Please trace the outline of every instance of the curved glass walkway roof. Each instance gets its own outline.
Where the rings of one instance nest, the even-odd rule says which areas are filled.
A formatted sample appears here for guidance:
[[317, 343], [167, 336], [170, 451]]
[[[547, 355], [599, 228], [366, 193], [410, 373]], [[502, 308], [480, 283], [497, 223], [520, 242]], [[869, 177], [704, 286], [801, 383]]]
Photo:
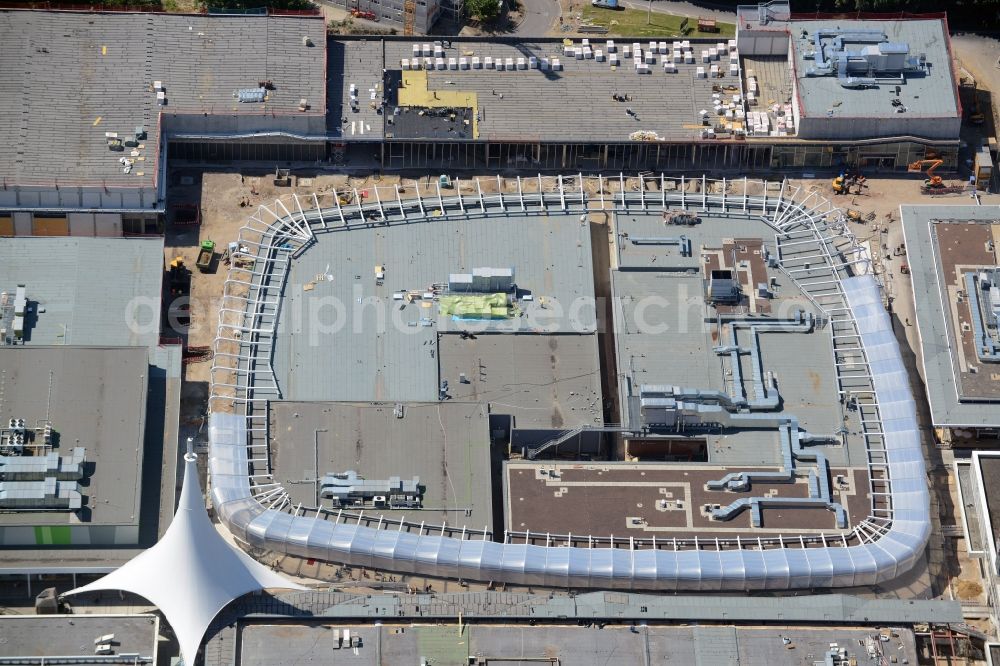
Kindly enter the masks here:
[[[517, 179], [517, 193], [485, 194], [479, 180], [458, 182], [448, 198], [433, 184], [404, 198], [398, 187], [379, 187], [365, 204], [355, 191], [350, 205], [342, 205], [336, 193], [282, 199], [259, 209], [241, 230], [240, 243], [254, 259], [253, 266], [232, 269], [226, 282], [213, 364], [209, 430], [211, 495], [218, 514], [237, 539], [250, 546], [295, 556], [430, 576], [534, 585], [628, 589], [766, 590], [873, 585], [907, 572], [921, 557], [929, 535], [928, 493], [913, 397], [888, 316], [881, 304], [879, 285], [867, 270], [868, 260], [847, 227], [843, 215], [826, 200], [780, 182], [663, 178], [657, 191], [627, 191], [624, 177], [616, 179], [574, 177], [570, 187], [562, 178]], [[867, 450], [872, 513], [848, 534], [814, 535], [789, 534], [776, 537], [611, 539], [606, 535], [590, 535], [581, 546], [554, 546], [550, 535], [522, 534], [518, 544], [507, 534], [499, 541], [481, 529], [411, 523], [378, 516], [295, 506], [271, 473], [268, 436], [268, 402], [282, 399], [270, 362], [288, 266], [314, 243], [316, 234], [346, 231], [361, 224], [405, 224], [447, 216], [536, 215], [592, 210], [655, 211], [680, 208], [765, 220], [774, 230], [781, 266], [842, 332], [833, 354], [853, 354], [854, 362], [838, 364], [838, 387], [861, 411]]]

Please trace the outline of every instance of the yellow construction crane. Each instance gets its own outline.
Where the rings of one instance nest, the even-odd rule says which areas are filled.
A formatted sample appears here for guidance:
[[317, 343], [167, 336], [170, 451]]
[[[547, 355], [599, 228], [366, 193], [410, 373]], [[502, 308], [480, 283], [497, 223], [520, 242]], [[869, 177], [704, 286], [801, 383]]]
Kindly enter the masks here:
[[415, 11], [415, 0], [404, 0], [404, 26], [403, 35], [414, 35]]

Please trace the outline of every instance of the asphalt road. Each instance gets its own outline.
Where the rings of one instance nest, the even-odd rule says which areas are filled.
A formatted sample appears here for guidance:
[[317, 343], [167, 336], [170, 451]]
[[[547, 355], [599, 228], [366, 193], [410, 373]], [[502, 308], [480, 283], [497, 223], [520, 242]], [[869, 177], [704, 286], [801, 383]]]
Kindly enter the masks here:
[[557, 0], [521, 0], [523, 11], [523, 19], [512, 34], [521, 37], [541, 37], [547, 35], [560, 15], [560, 7]]

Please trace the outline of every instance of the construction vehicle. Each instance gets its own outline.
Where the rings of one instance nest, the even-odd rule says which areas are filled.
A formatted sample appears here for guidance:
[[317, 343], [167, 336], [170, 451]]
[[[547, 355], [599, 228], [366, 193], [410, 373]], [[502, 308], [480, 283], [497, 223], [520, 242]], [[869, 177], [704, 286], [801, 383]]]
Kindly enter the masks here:
[[196, 266], [200, 272], [205, 273], [210, 272], [214, 259], [215, 242], [211, 240], [205, 240], [200, 242], [200, 251], [196, 262]]
[[937, 158], [918, 160], [908, 165], [908, 172], [913, 173], [920, 173], [924, 167], [928, 167], [924, 173], [926, 177], [920, 190], [922, 194], [933, 195], [955, 194], [965, 192], [967, 188], [965, 184], [955, 185], [947, 185], [940, 176], [934, 175], [934, 170], [942, 164], [944, 160]]
[[351, 13], [352, 17], [357, 18], [373, 21], [378, 21], [378, 17], [373, 11], [362, 10], [358, 8], [352, 8]]
[[[864, 188], [868, 187], [865, 176], [858, 174], [850, 174], [846, 169], [831, 181], [831, 187], [834, 194], [855, 194], [860, 195], [864, 193]], [[856, 185], [856, 189], [852, 190]]]
[[943, 160], [939, 159], [925, 159], [916, 161], [908, 165], [908, 172], [913, 173], [920, 173], [925, 166], [928, 167], [925, 173], [926, 178], [924, 184], [925, 187], [940, 187], [944, 184], [940, 176], [935, 176], [933, 172], [938, 167], [943, 164]]
[[168, 278], [168, 286], [169, 292], [172, 297], [186, 296], [190, 293], [191, 276], [190, 272], [184, 264], [183, 257], [177, 256], [169, 263]]
[[858, 222], [862, 222], [862, 216], [859, 210], [851, 209], [847, 209], [846, 215], [851, 221]]
[[834, 178], [831, 182], [831, 186], [834, 194], [847, 194], [846, 178], [845, 174], [841, 174]]
[[971, 103], [967, 105], [968, 113], [966, 117], [966, 121], [969, 125], [976, 126], [980, 126], [984, 124], [985, 120], [985, 115], [980, 107], [977, 81], [967, 70], [961, 69], [962, 74], [959, 79], [960, 90], [965, 91], [967, 96], [971, 99]]

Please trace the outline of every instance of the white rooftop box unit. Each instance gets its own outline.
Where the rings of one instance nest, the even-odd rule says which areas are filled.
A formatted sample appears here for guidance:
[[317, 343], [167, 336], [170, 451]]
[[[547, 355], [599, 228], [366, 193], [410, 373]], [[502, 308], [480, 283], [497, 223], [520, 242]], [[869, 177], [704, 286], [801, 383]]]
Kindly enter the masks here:
[[425, 56], [429, 56], [433, 55], [433, 51], [431, 45], [428, 43], [424, 43], [422, 46], [422, 54]]
[[653, 52], [647, 52], [644, 59], [646, 64], [655, 64], [656, 60], [656, 57]]
[[696, 61], [695, 60], [693, 52], [689, 51], [685, 52], [684, 61], [687, 64], [692, 64]]
[[544, 57], [541, 58], [539, 63], [540, 65], [540, 69], [547, 72], [550, 68], [550, 62], [548, 58]]
[[662, 41], [658, 45], [658, 52], [663, 55], [666, 55], [669, 51], [667, 43], [668, 42]]
[[607, 40], [606, 45], [606, 49], [607, 53], [615, 53], [616, 51], [616, 46], [614, 41], [612, 40]]
[[405, 58], [401, 59], [401, 69], [405, 71], [410, 69], [410, 63], [409, 59]]
[[458, 69], [458, 63], [457, 58], [453, 57], [448, 57], [448, 69], [453, 70]]
[[618, 66], [620, 64], [620, 60], [618, 54], [612, 53], [609, 57], [609, 61], [610, 65], [614, 66]]
[[707, 78], [706, 76], [706, 72], [704, 67], [698, 66], [696, 72], [696, 77], [699, 78]]
[[554, 58], [551, 62], [551, 67], [553, 71], [562, 71], [562, 66], [560, 61], [558, 58]]
[[677, 73], [677, 68], [674, 62], [668, 61], [663, 63], [665, 73]]
[[681, 52], [677, 50], [676, 50], [672, 52], [672, 60], [674, 63], [678, 63], [682, 62], [683, 57]]
[[447, 67], [447, 63], [443, 57], [436, 57], [435, 60], [435, 66], [437, 70], [445, 70]]
[[464, 70], [465, 70], [469, 69], [469, 65], [468, 58], [464, 57], [460, 57], [459, 60], [459, 69]]
[[440, 45], [434, 45], [434, 53], [435, 57], [444, 57], [444, 50], [442, 46]]
[[584, 60], [587, 49], [583, 48], [579, 48], [581, 49], [577, 49], [576, 54], [575, 56], [577, 60]]
[[500, 268], [481, 267], [472, 269], [472, 290], [481, 293], [507, 292], [513, 288], [514, 276], [514, 268]]
[[729, 39], [727, 45], [728, 50], [732, 53], [736, 51], [737, 49], [737, 41], [734, 39]]
[[522, 57], [518, 57], [516, 61], [516, 65], [518, 70], [523, 70], [527, 69], [527, 63], [526, 58]]
[[598, 62], [604, 62], [605, 60], [605, 55], [603, 51], [598, 49], [594, 53], [595, 60]]
[[622, 52], [623, 57], [627, 58], [631, 57], [632, 50], [632, 46], [626, 45], [623, 48], [623, 54]]
[[473, 69], [482, 69], [482, 64], [480, 59], [478, 56], [474, 56], [471, 60], [471, 65]]
[[413, 44], [412, 47], [412, 55], [415, 56], [420, 56], [421, 54], [421, 46], [418, 44]]
[[529, 69], [537, 69], [539, 65], [538, 57], [533, 56], [528, 57], [528, 65]]
[[433, 58], [428, 56], [424, 58], [424, 69], [429, 71], [435, 69], [435, 63]]
[[510, 57], [509, 57], [505, 59], [505, 66], [506, 70], [510, 71], [514, 70], [514, 59]]
[[493, 59], [491, 56], [486, 56], [483, 61], [485, 69], [492, 69], [494, 68], [494, 64]]

